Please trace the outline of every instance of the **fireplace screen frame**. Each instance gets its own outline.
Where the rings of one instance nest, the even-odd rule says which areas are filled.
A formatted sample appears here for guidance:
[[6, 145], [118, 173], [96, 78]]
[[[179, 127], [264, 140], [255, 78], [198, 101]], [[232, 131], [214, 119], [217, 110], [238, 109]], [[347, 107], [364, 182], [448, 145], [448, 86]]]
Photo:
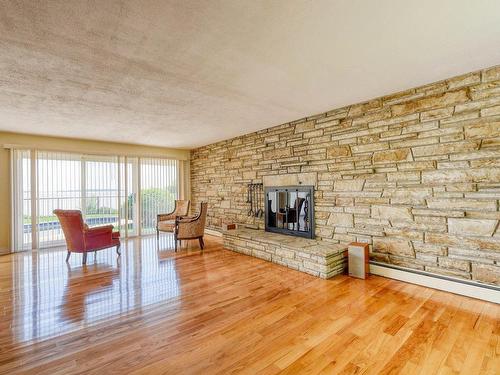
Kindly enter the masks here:
[[[265, 231], [300, 237], [314, 239], [314, 186], [299, 185], [297, 186], [273, 186], [265, 187], [264, 203], [265, 213]], [[271, 193], [281, 193], [279, 192], [286, 193], [287, 201], [286, 207], [288, 207], [288, 192], [306, 193], [306, 202], [303, 203], [307, 206], [306, 215], [306, 220], [308, 224], [308, 231], [293, 230], [288, 228], [275, 226], [270, 226], [269, 219], [270, 202], [269, 195]], [[277, 213], [272, 213], [276, 215], [274, 222], [278, 223]]]

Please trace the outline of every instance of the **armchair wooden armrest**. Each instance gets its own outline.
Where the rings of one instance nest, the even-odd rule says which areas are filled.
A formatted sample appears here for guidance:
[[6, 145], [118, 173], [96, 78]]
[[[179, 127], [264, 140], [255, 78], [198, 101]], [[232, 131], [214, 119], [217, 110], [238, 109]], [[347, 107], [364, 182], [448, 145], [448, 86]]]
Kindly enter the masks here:
[[188, 216], [176, 216], [175, 220], [176, 222], [176, 224], [181, 223], [187, 223], [191, 222], [196, 221], [197, 217], [196, 216], [192, 217]]

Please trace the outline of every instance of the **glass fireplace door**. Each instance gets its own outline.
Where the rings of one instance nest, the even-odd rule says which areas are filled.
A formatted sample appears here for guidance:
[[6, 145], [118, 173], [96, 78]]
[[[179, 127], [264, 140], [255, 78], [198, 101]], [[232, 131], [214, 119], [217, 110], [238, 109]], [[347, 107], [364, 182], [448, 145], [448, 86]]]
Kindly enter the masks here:
[[299, 186], [297, 187], [280, 187], [266, 188], [266, 231], [275, 232], [304, 237], [313, 238], [313, 217], [312, 213], [313, 187]]

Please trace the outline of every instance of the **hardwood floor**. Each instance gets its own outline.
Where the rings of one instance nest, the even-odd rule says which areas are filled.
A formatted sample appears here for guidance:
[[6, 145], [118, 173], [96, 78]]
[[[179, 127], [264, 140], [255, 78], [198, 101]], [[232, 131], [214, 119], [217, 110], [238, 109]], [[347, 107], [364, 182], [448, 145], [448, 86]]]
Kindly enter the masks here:
[[0, 257], [0, 373], [61, 374], [229, 374], [233, 373], [264, 374], [500, 374], [500, 306], [490, 303], [374, 276], [364, 281], [341, 276], [326, 281], [267, 262], [222, 249], [220, 239], [207, 236], [205, 252], [201, 254], [195, 242], [175, 255], [171, 236], [163, 235], [158, 251], [154, 236], [124, 241], [119, 261], [112, 249], [98, 252], [96, 261], [90, 254], [86, 268], [81, 266], [81, 255], [73, 255], [69, 265], [64, 262], [65, 249], [16, 254]]

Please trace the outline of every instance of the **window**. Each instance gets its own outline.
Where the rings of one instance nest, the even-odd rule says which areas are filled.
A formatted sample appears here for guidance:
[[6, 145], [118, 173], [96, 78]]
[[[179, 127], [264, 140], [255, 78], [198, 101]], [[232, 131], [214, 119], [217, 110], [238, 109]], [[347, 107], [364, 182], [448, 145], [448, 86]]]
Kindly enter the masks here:
[[32, 248], [44, 248], [64, 244], [64, 237], [58, 221], [53, 213], [54, 209], [80, 209], [87, 224], [92, 227], [111, 223], [126, 237], [137, 235], [155, 233], [156, 214], [167, 212], [173, 208], [175, 199], [179, 197], [179, 164], [177, 160], [120, 156], [102, 156], [60, 152], [12, 149], [12, 160], [13, 244], [16, 251]]
[[12, 164], [11, 171], [12, 191], [13, 195], [12, 200], [12, 226], [14, 249], [19, 250], [26, 250], [31, 248], [32, 238], [32, 210], [31, 187], [31, 151], [27, 150], [14, 150], [12, 152]]
[[145, 158], [140, 160], [140, 177], [141, 217], [142, 233], [147, 234], [154, 233], [156, 224], [156, 215], [159, 213], [165, 213], [173, 211], [175, 199], [178, 195], [177, 170], [177, 162], [173, 160], [157, 159], [147, 159]]

